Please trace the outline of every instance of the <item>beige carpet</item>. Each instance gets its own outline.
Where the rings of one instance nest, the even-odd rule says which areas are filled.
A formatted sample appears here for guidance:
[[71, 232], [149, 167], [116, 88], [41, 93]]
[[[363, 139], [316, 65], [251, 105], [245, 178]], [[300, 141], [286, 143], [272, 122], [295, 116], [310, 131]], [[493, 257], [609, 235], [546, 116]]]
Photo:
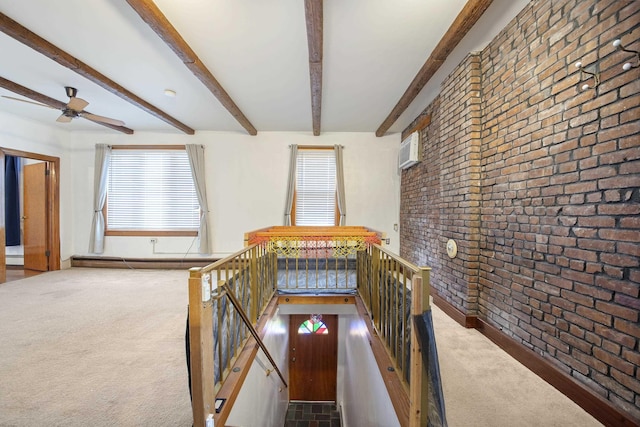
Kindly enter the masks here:
[[[191, 426], [191, 416], [184, 351], [184, 334], [187, 300], [187, 271], [85, 269], [75, 268], [42, 275], [0, 285], [0, 426]], [[435, 307], [433, 311], [449, 427], [516, 426], [591, 426], [600, 425], [588, 414], [474, 330], [463, 329]]]
[[188, 273], [184, 271], [71, 269], [46, 274], [0, 285], [0, 426], [191, 426], [191, 417], [184, 349]]
[[580, 427], [603, 426], [599, 422], [565, 396], [514, 359], [474, 329], [466, 329], [455, 322], [434, 305], [432, 312], [443, 385], [448, 425], [452, 427], [484, 426], [491, 427], [544, 426]]

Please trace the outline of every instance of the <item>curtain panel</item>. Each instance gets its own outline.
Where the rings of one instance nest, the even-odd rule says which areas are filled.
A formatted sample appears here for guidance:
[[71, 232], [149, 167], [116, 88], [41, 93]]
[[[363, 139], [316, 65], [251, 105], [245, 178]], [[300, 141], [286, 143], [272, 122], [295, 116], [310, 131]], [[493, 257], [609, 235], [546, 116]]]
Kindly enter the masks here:
[[339, 214], [339, 221], [338, 225], [342, 226], [346, 225], [346, 211], [345, 188], [344, 180], [343, 159], [343, 147], [339, 145], [334, 145], [335, 158], [336, 162], [336, 187], [337, 203]]
[[89, 245], [89, 252], [99, 254], [104, 252], [105, 219], [103, 214], [103, 210], [107, 194], [108, 173], [111, 154], [111, 147], [105, 144], [96, 144], [94, 171], [94, 194], [93, 209], [94, 207], [92, 226]]
[[209, 213], [207, 196], [206, 192], [205, 161], [204, 146], [195, 144], [187, 144], [185, 146], [189, 161], [199, 203], [201, 212], [200, 224], [198, 233], [199, 241], [199, 253], [204, 254], [211, 254], [209, 230]]
[[294, 197], [295, 189], [296, 173], [297, 163], [298, 147], [295, 143], [289, 147], [291, 148], [290, 153], [289, 171], [288, 180], [287, 192], [286, 196], [284, 218], [284, 225], [288, 226], [292, 225], [291, 214], [293, 206]]

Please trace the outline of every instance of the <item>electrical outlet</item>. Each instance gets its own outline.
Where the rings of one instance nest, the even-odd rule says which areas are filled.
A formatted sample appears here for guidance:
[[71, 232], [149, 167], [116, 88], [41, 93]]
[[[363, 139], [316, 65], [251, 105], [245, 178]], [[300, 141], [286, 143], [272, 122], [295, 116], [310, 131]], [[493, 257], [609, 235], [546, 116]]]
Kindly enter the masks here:
[[388, 246], [390, 243], [390, 238], [387, 238], [385, 241]]
[[151, 244], [156, 244], [158, 241], [158, 239], [156, 238], [151, 238], [150, 241]]

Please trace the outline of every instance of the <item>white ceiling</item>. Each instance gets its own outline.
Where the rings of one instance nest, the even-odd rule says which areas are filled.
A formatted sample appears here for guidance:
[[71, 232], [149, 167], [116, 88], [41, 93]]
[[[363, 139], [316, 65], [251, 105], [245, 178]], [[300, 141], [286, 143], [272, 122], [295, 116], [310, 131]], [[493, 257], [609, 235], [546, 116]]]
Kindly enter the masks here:
[[[251, 123], [260, 131], [284, 131], [311, 132], [312, 126], [304, 0], [156, 0], [156, 4], [225, 89]], [[467, 0], [324, 0], [324, 51], [321, 131], [326, 132], [374, 132], [388, 115], [464, 5]], [[127, 89], [195, 130], [247, 132], [124, 0], [0, 0], [0, 12], [89, 65]], [[138, 131], [181, 132], [171, 126], [8, 36], [0, 32], [0, 76], [63, 102], [68, 101], [63, 86], [77, 87], [79, 97], [90, 101], [87, 111], [125, 121], [127, 127]], [[469, 51], [481, 49], [527, 4], [526, 0], [496, 0], [429, 84], [388, 132], [400, 132], [417, 116], [438, 91], [439, 82]], [[111, 130], [79, 118], [67, 124], [54, 122], [60, 112], [0, 97], [0, 110], [71, 130]], [[177, 92], [175, 99], [163, 95], [167, 87]], [[18, 96], [0, 87], [0, 95]]]

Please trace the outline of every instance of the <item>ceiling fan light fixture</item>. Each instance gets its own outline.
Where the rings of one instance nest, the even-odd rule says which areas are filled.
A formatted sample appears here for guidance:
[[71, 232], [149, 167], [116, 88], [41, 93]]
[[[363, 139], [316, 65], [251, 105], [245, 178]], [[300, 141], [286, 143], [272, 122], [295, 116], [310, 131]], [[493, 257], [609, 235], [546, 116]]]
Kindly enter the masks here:
[[172, 98], [176, 97], [176, 92], [173, 90], [169, 89], [165, 89], [164, 92], [165, 96]]
[[65, 90], [68, 97], [71, 98], [75, 97], [77, 93], [77, 89], [72, 87], [66, 86], [65, 85]]
[[75, 118], [79, 117], [79, 116], [78, 112], [70, 108], [64, 108], [66, 109], [62, 110], [62, 115], [69, 118]]

